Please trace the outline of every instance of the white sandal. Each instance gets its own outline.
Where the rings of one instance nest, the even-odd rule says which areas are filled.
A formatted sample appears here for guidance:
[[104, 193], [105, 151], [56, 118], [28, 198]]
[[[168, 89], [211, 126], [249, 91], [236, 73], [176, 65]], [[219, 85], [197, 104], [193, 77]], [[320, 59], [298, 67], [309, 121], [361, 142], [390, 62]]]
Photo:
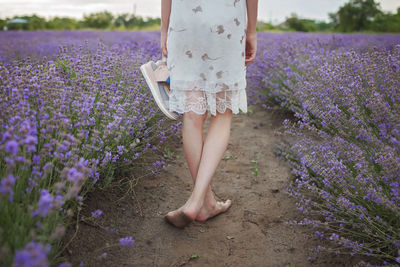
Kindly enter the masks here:
[[166, 57], [164, 57], [156, 62], [150, 61], [142, 65], [140, 69], [152, 93], [154, 99], [156, 103], [162, 112], [169, 118], [175, 120], [179, 120], [179, 115], [176, 111], [171, 112], [168, 108], [170, 91], [169, 74], [166, 62]]

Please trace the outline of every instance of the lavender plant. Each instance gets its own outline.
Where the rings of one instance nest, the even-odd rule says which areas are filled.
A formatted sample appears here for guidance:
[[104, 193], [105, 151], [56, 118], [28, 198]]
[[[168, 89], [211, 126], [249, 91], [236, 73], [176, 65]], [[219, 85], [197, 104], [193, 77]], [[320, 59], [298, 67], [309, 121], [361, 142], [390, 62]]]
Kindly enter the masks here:
[[310, 74], [313, 79], [303, 79], [298, 83], [299, 89], [295, 95], [303, 104], [304, 112], [297, 117], [302, 118], [297, 126], [286, 124], [290, 132], [295, 134], [300, 139], [290, 146], [288, 152], [295, 160], [293, 165], [297, 178], [294, 186], [287, 191], [299, 199], [299, 206], [307, 217], [299, 223], [318, 226], [317, 235], [336, 244], [334, 252], [366, 255], [381, 259], [400, 262], [398, 253], [400, 246], [400, 150], [400, 119], [399, 115], [400, 107], [400, 73], [397, 65], [400, 61], [400, 46], [393, 51], [377, 50], [364, 53], [347, 52], [334, 57], [335, 64], [325, 64]]
[[400, 42], [400, 36], [395, 34], [333, 34], [303, 33], [286, 33], [282, 34], [258, 33], [257, 54], [255, 61], [248, 66], [247, 76], [249, 85], [247, 89], [249, 104], [257, 104], [267, 108], [271, 105], [279, 106], [284, 110], [297, 112], [296, 106], [301, 107], [301, 103], [292, 100], [293, 92], [299, 89], [296, 86], [296, 79], [303, 76], [305, 77], [309, 76], [308, 71], [330, 60], [331, 56], [336, 53], [354, 50], [361, 53], [370, 47], [374, 47], [387, 50], [393, 49], [395, 45]]
[[[147, 175], [158, 174], [165, 163], [162, 153], [167, 137], [176, 136], [180, 128], [180, 122], [174, 123], [167, 121], [157, 109], [139, 71], [139, 66], [148, 60], [160, 57], [158, 43], [150, 40], [142, 43], [137, 42], [121, 43], [109, 46], [99, 42], [96, 49], [86, 44], [77, 45], [71, 44], [61, 46], [54, 60], [26, 58], [12, 61], [0, 65], [0, 126], [0, 229], [1, 261], [8, 265], [21, 263], [28, 260], [42, 262], [44, 267], [47, 262], [54, 263], [61, 248], [60, 239], [63, 233], [64, 225], [68, 225], [84, 199], [86, 193], [96, 185], [105, 187], [117, 176], [132, 172], [138, 169], [145, 170]], [[131, 239], [121, 239], [121, 245], [132, 245]]]
[[[253, 101], [256, 96], [258, 103], [278, 104], [285, 109], [292, 111], [299, 120], [295, 122], [285, 121], [285, 138], [277, 148], [277, 154], [290, 162], [296, 178], [287, 190], [289, 194], [297, 199], [299, 208], [304, 214], [304, 220], [292, 222], [295, 224], [311, 226], [317, 236], [326, 241], [331, 242], [333, 246], [324, 246], [322, 241], [316, 251], [327, 251], [338, 254], [364, 255], [386, 262], [400, 262], [400, 203], [399, 199], [400, 185], [400, 119], [399, 115], [400, 87], [400, 46], [393, 43], [392, 35], [384, 43], [380, 36], [375, 43], [364, 40], [364, 45], [359, 40], [351, 46], [338, 46], [328, 42], [311, 40], [307, 37], [293, 43], [279, 44], [280, 50], [261, 46], [260, 58], [254, 67], [259, 87], [254, 89]], [[372, 40], [372, 36], [366, 35], [366, 39]], [[349, 39], [360, 36], [348, 36]]]

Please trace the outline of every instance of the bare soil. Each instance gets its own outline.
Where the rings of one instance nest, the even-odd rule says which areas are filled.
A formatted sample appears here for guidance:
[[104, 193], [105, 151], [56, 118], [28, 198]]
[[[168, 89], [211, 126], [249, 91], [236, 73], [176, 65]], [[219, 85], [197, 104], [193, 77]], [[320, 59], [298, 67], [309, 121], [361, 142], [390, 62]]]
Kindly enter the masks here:
[[[183, 229], [175, 228], [164, 220], [163, 215], [182, 206], [190, 195], [193, 184], [183, 151], [182, 142], [175, 146], [176, 161], [166, 167], [161, 175], [141, 179], [134, 188], [134, 198], [125, 197], [127, 188], [113, 187], [107, 190], [95, 190], [88, 195], [82, 214], [90, 217], [90, 212], [99, 209], [104, 212], [98, 220], [100, 225], [117, 228], [119, 233], [108, 233], [104, 229], [81, 222], [77, 234], [68, 247], [64, 254], [75, 267], [82, 262], [87, 266], [291, 266], [367, 266], [359, 263], [362, 259], [331, 255], [320, 255], [312, 261], [307, 259], [314, 254], [310, 250], [319, 243], [312, 235], [310, 229], [291, 227], [287, 222], [294, 219], [298, 220], [302, 218], [301, 212], [297, 210], [295, 201], [284, 192], [285, 187], [294, 178], [287, 163], [276, 158], [272, 150], [281, 137], [273, 132], [280, 129], [283, 120], [288, 116], [276, 110], [265, 111], [257, 107], [250, 107], [254, 110], [245, 115], [233, 115], [230, 141], [225, 156], [219, 165], [212, 182], [212, 188], [218, 199], [232, 199], [232, 205], [228, 211], [205, 222], [194, 222]], [[136, 242], [133, 246], [102, 248], [117, 243], [119, 238], [130, 234]], [[75, 231], [75, 227], [70, 227], [64, 238], [64, 243], [70, 239]], [[204, 137], [209, 124], [209, 114], [204, 131]], [[100, 257], [104, 252], [108, 254], [104, 257]], [[258, 162], [251, 165], [252, 160]]]

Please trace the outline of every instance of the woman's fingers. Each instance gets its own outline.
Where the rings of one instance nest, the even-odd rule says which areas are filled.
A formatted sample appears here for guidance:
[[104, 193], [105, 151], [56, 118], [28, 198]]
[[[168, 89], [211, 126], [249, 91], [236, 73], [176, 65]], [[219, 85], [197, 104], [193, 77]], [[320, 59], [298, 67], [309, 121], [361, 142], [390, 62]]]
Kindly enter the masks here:
[[167, 57], [168, 52], [166, 47], [166, 43], [164, 42], [161, 46], [161, 50], [164, 57]]
[[164, 46], [162, 49], [162, 51], [163, 57], [167, 57], [167, 50]]
[[246, 66], [252, 62], [253, 62], [256, 56], [257, 44], [257, 38], [256, 34], [248, 34], [246, 37], [246, 49], [245, 64]]
[[163, 57], [167, 57], [168, 52], [167, 49], [167, 41], [168, 35], [167, 37], [168, 33], [166, 31], [162, 31], [161, 34], [161, 49]]
[[245, 64], [245, 66], [249, 65], [250, 63], [254, 61], [256, 55], [256, 51], [252, 50], [254, 51], [250, 51], [246, 53]]

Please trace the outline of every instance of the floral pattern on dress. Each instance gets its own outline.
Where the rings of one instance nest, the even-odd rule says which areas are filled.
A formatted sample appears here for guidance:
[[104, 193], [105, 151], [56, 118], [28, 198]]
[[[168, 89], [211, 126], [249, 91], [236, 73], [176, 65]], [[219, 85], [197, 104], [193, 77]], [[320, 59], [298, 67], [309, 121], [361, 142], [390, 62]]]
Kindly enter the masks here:
[[169, 103], [169, 110], [181, 113], [192, 111], [198, 114], [204, 114], [208, 109], [213, 116], [217, 112], [224, 113], [228, 107], [235, 114], [239, 113], [239, 109], [246, 113], [247, 109], [245, 53], [245, 42], [247, 23], [247, 17], [246, 0], [172, 0], [167, 40], [167, 66], [170, 73], [170, 85], [171, 91]]

